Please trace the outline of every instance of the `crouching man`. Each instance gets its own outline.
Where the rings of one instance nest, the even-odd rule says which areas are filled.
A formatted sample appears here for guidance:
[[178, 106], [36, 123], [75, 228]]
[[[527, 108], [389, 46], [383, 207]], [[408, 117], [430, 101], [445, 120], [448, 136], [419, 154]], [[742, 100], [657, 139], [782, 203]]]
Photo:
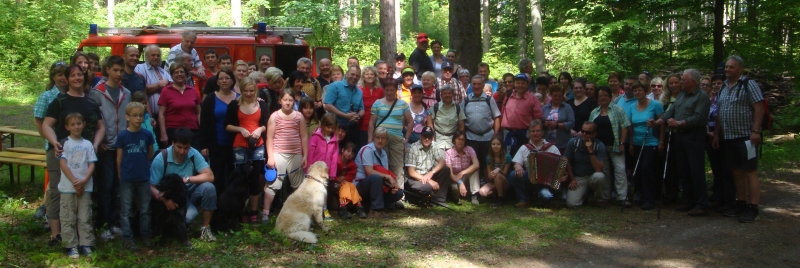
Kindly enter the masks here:
[[405, 165], [408, 170], [406, 174], [406, 191], [418, 195], [422, 198], [433, 195], [431, 200], [434, 205], [447, 206], [445, 200], [451, 183], [450, 170], [445, 164], [443, 151], [436, 148], [432, 145], [434, 138], [434, 131], [431, 127], [427, 126], [422, 129], [419, 141], [410, 145], [405, 157]]
[[[173, 144], [162, 153], [156, 154], [151, 165], [150, 178], [152, 198], [162, 202], [170, 210], [177, 209], [177, 204], [163, 196], [165, 192], [160, 192], [155, 186], [159, 184], [164, 175], [173, 173], [182, 177], [187, 187], [188, 202], [187, 202], [186, 223], [190, 223], [202, 211], [201, 239], [208, 241], [216, 241], [209, 226], [213, 213], [216, 208], [216, 190], [213, 184], [214, 176], [208, 164], [197, 150], [191, 147], [193, 132], [186, 128], [180, 128], [175, 131], [175, 138]], [[166, 155], [167, 159], [163, 160]]]
[[[574, 208], [580, 207], [583, 203], [587, 189], [591, 188], [596, 193], [607, 193], [604, 189], [606, 184], [604, 172], [602, 172], [606, 159], [606, 150], [603, 143], [595, 140], [596, 134], [596, 125], [590, 121], [586, 121], [582, 127], [582, 135], [571, 139], [567, 145], [565, 152], [569, 164], [567, 170], [568, 178], [567, 207]], [[605, 206], [607, 201], [610, 197], [604, 196], [596, 204], [601, 207]]]

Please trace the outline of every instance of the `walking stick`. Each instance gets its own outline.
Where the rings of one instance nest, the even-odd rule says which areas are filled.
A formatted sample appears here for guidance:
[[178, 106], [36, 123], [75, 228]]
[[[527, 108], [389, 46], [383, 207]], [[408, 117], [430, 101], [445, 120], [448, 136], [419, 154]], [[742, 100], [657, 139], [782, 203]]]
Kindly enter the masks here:
[[668, 163], [669, 162], [668, 158], [670, 150], [670, 146], [671, 138], [672, 131], [670, 129], [668, 132], [667, 146], [665, 160], [663, 175], [662, 174], [661, 191], [659, 201], [660, 205], [659, 206], [657, 215], [657, 219], [660, 219], [661, 210], [664, 205], [664, 201], [665, 185], [666, 176]]
[[641, 159], [642, 153], [644, 149], [645, 148], [643, 148], [646, 141], [647, 135], [649, 132], [651, 128], [649, 127], [648, 127], [644, 136], [643, 143], [640, 149], [639, 156], [638, 154], [636, 165], [635, 163], [635, 168], [632, 175], [633, 176], [635, 177], [636, 173], [637, 172], [639, 163]]

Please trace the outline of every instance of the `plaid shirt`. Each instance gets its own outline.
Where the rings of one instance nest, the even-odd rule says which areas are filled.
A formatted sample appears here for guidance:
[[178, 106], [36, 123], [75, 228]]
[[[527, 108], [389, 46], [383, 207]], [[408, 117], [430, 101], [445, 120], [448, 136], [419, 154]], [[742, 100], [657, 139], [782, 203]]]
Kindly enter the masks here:
[[405, 167], [415, 167], [418, 174], [423, 175], [427, 174], [430, 171], [438, 164], [438, 160], [443, 158], [441, 154], [441, 150], [436, 148], [432, 145], [426, 150], [420, 142], [416, 142], [408, 147], [405, 159]]
[[759, 102], [763, 101], [763, 97], [761, 94], [761, 90], [755, 81], [750, 79], [746, 86], [744, 82], [746, 78], [743, 74], [734, 85], [730, 85], [725, 81], [717, 97], [717, 103], [719, 111], [719, 117], [717, 122], [722, 124], [723, 134], [723, 139], [733, 139], [750, 136], [753, 125], [753, 112], [752, 105]]
[[454, 90], [454, 95], [453, 102], [456, 104], [460, 104], [462, 100], [466, 97], [466, 94], [463, 85], [454, 77], [452, 78], [451, 78], [449, 82], [439, 79], [438, 83], [437, 88], [440, 89], [445, 85], [451, 85], [451, 86]]
[[475, 151], [471, 147], [467, 146], [464, 149], [464, 154], [459, 155], [455, 148], [452, 148], [446, 151], [445, 155], [445, 159], [446, 165], [450, 167], [452, 173], [456, 174], [468, 168], [472, 165], [472, 157], [477, 157]]
[[[615, 141], [612, 147], [612, 152], [619, 152], [620, 133], [623, 128], [630, 126], [630, 121], [627, 116], [623, 109], [616, 104], [610, 103], [608, 107], [608, 116], [612, 126], [613, 126], [612, 130], [614, 137]], [[588, 121], [592, 122], [599, 116], [601, 111], [601, 107], [597, 106], [590, 114]]]
[[[42, 93], [39, 97], [35, 103], [33, 107], [33, 112], [34, 118], [40, 119], [44, 119], [46, 111], [49, 105], [57, 96], [60, 92], [58, 88], [55, 85], [53, 88]], [[49, 150], [49, 142], [44, 138], [45, 146], [45, 150]]]

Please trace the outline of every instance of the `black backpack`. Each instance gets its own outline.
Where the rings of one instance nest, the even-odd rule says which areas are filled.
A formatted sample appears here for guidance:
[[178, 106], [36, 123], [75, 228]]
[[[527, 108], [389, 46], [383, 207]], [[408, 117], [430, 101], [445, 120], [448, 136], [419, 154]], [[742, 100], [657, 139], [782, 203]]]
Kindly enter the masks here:
[[[487, 130], [480, 132], [473, 131], [471, 130], [465, 125], [465, 129], [468, 131], [473, 133], [477, 135], [483, 135], [493, 130], [493, 127], [491, 127]], [[468, 105], [471, 99], [469, 95], [464, 99], [464, 107], [466, 108]], [[487, 96], [485, 99], [485, 102], [488, 107], [491, 108], [490, 100], [491, 96]], [[465, 114], [465, 118], [467, 116], [466, 112]]]

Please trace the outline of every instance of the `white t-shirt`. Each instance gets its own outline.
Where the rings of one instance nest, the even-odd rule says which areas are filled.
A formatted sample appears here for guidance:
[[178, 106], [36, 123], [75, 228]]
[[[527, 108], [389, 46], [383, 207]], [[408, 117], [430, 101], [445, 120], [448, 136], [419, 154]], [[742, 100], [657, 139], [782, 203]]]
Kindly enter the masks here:
[[[529, 169], [529, 163], [528, 158], [529, 160], [530, 150], [524, 145], [520, 147], [520, 148], [515, 155], [512, 160], [515, 164], [516, 163], [522, 164], [524, 169], [527, 170]], [[556, 146], [552, 145], [546, 150], [544, 152], [552, 153], [560, 156], [560, 152]], [[539, 149], [545, 145], [547, 141], [543, 139], [541, 147], [536, 147], [534, 144], [534, 148]]]
[[[81, 179], [86, 177], [88, 173], [88, 167], [89, 163], [97, 162], [97, 158], [94, 149], [93, 144], [87, 140], [83, 139], [75, 140], [71, 136], [64, 142], [63, 147], [64, 151], [59, 160], [64, 159], [67, 161], [67, 166], [71, 171], [75, 179]], [[62, 170], [60, 181], [58, 185], [58, 189], [60, 193], [76, 193], [71, 181], [66, 176]], [[93, 192], [93, 181], [90, 177], [89, 180], [84, 186], [85, 192]]]

